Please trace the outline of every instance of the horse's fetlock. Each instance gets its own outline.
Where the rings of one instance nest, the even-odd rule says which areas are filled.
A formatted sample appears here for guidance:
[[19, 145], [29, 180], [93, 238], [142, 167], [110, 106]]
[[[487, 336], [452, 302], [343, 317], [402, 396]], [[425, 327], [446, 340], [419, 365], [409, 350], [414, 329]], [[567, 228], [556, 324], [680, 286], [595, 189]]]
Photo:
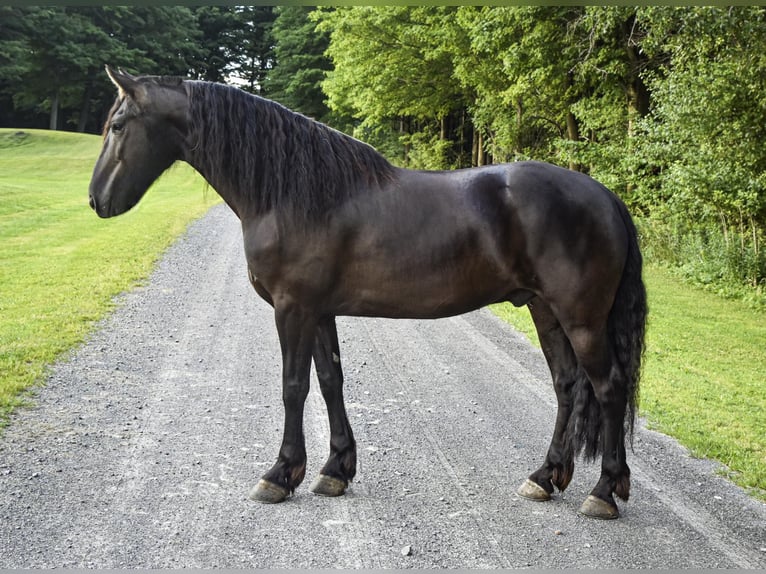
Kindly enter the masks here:
[[617, 478], [614, 491], [614, 494], [621, 499], [628, 502], [630, 491], [630, 472], [626, 465], [626, 470], [621, 476]]
[[574, 461], [570, 460], [563, 464], [559, 464], [554, 467], [552, 478], [552, 484], [562, 492], [568, 487], [573, 477], [574, 471]]
[[294, 467], [290, 469], [289, 481], [288, 482], [291, 491], [298, 487], [303, 481], [305, 477], [306, 468], [306, 464], [304, 463], [299, 466]]

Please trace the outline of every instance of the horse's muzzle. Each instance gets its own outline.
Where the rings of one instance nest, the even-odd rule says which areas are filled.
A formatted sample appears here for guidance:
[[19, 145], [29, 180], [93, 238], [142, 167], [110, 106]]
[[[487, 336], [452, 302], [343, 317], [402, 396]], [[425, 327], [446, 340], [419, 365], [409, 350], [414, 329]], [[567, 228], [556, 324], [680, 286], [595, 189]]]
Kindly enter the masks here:
[[89, 204], [90, 206], [100, 218], [107, 218], [111, 216], [108, 212], [109, 208], [108, 201], [106, 205], [99, 205], [99, 204], [93, 194], [89, 194]]

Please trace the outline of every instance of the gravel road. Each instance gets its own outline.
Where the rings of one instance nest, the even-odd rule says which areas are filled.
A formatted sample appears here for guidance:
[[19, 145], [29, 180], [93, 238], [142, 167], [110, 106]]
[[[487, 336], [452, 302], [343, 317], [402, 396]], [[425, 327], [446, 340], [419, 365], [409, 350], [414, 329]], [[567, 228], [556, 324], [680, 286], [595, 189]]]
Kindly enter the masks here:
[[270, 308], [256, 297], [247, 281], [239, 223], [226, 206], [215, 207], [168, 251], [145, 286], [119, 298], [118, 308], [86, 343], [53, 368], [33, 407], [20, 410], [0, 439], [0, 568], [93, 567], [105, 568], [242, 567], [354, 568], [483, 567], [718, 568], [766, 567], [766, 507], [717, 474], [715, 463], [691, 458], [675, 441], [639, 425], [630, 459], [634, 487], [618, 521], [600, 522], [577, 515], [577, 510], [598, 476], [598, 465], [579, 463], [571, 488], [547, 504], [519, 499], [514, 490], [542, 461], [554, 422], [555, 400], [542, 354], [486, 310], [438, 321], [340, 319], [338, 323], [346, 380], [347, 406], [358, 443], [359, 471], [346, 496], [335, 499], [316, 497], [307, 488], [328, 454], [329, 432], [323, 401], [313, 380], [305, 421], [309, 462], [307, 480], [285, 504], [263, 505], [247, 500], [248, 491], [275, 459], [281, 438], [280, 356]]

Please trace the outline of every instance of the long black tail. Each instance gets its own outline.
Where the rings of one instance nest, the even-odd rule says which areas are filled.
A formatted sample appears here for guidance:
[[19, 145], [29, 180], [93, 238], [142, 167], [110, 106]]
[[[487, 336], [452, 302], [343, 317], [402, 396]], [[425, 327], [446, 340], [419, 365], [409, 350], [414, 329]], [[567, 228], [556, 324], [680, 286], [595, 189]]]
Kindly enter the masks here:
[[628, 233], [628, 251], [626, 263], [613, 307], [610, 313], [608, 326], [618, 361], [627, 379], [627, 389], [628, 405], [626, 420], [631, 441], [633, 434], [638, 405], [642, 358], [645, 350], [645, 334], [648, 309], [646, 292], [642, 277], [643, 260], [639, 247], [638, 234], [633, 221], [625, 206], [621, 201], [617, 201], [619, 210]]
[[[628, 234], [628, 247], [627, 258], [621, 279], [608, 320], [608, 330], [617, 361], [625, 376], [627, 388], [626, 430], [632, 442], [635, 421], [638, 405], [641, 364], [645, 346], [644, 342], [648, 309], [646, 293], [642, 277], [642, 257], [639, 247], [637, 230], [623, 202], [615, 197], [616, 203]], [[592, 460], [601, 454], [601, 413], [592, 387], [582, 367], [578, 365], [573, 388], [573, 409], [567, 428], [568, 447], [574, 456], [582, 452], [586, 459]]]

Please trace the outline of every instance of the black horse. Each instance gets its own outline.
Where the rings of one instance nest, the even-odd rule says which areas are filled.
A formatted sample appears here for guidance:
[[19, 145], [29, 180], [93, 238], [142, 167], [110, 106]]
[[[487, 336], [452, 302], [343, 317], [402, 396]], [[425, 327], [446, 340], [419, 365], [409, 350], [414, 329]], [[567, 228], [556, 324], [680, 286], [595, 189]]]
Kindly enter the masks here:
[[310, 490], [329, 497], [343, 494], [356, 472], [356, 446], [344, 406], [340, 353], [335, 321], [337, 315], [424, 318], [446, 317], [504, 301], [529, 306], [553, 380], [559, 406], [552, 441], [543, 465], [518, 489], [522, 497], [547, 501], [556, 487], [563, 491], [572, 479], [575, 455], [602, 456], [602, 475], [580, 510], [587, 515], [605, 519], [619, 516], [613, 494], [627, 501], [631, 484], [624, 440], [633, 429], [647, 309], [636, 229], [623, 203], [609, 190], [586, 175], [544, 163], [522, 162], [446, 172], [424, 172], [395, 168], [370, 146], [272, 102], [225, 85], [157, 76], [135, 76], [106, 67], [119, 92], [104, 129], [104, 144], [90, 183], [90, 205], [101, 218], [119, 215], [133, 207], [159, 175], [178, 159], [188, 162], [204, 176], [241, 220], [249, 277], [257, 293], [273, 307], [283, 358], [284, 435], [277, 461], [252, 490], [250, 498], [265, 502], [282, 502], [304, 480], [306, 460], [302, 421], [312, 357], [328, 410], [331, 434], [329, 458]]

